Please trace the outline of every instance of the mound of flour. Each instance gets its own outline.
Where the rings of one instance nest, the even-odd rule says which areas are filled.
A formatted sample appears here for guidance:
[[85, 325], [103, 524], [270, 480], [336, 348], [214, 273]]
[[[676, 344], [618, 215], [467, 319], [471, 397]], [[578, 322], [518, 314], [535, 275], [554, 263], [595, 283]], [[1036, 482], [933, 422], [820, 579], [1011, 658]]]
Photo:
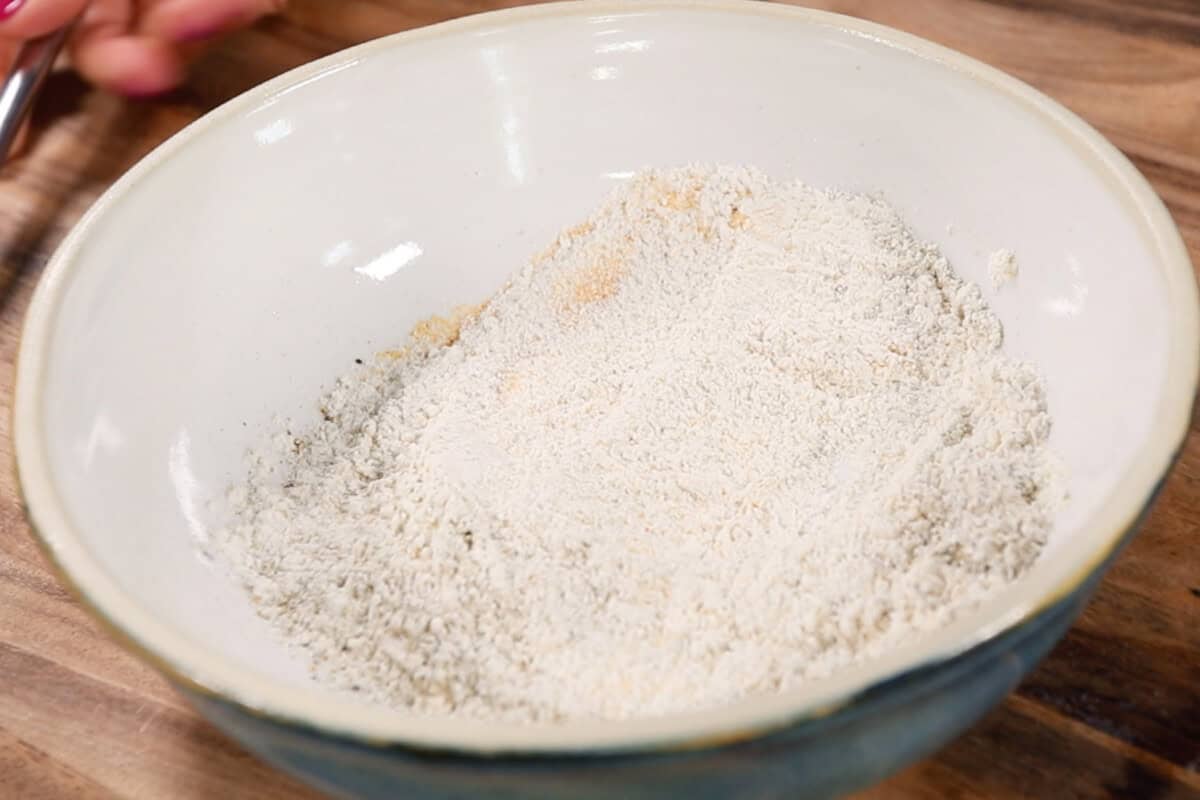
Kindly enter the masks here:
[[1002, 329], [976, 287], [959, 279], [935, 247], [917, 241], [882, 200], [773, 181], [750, 168], [693, 168], [643, 173], [616, 191], [589, 220], [565, 232], [483, 307], [420, 325], [408, 347], [344, 377], [322, 402], [323, 423], [255, 455], [248, 481], [231, 492], [233, 523], [216, 538], [222, 557], [246, 583], [260, 612], [306, 653], [319, 680], [373, 701], [416, 712], [526, 722], [582, 717], [624, 718], [707, 707], [752, 694], [778, 692], [889, 650], [941, 625], [1029, 569], [1048, 536], [1054, 495], [1044, 391], [1036, 371], [1001, 352]]

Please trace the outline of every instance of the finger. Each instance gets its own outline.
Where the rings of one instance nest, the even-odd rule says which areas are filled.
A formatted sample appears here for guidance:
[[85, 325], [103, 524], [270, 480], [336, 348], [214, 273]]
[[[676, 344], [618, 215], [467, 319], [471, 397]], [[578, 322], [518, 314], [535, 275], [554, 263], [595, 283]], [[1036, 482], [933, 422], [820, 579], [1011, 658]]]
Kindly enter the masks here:
[[72, 60], [78, 71], [87, 79], [105, 88], [131, 96], [152, 96], [174, 88], [184, 77], [184, 64], [169, 44], [153, 38], [140, 36], [134, 32], [134, 0], [93, 0], [81, 24], [72, 47]]
[[97, 38], [113, 38], [131, 33], [133, 25], [135, 0], [93, 0], [88, 6], [75, 35], [77, 41], [91, 40]]
[[0, 36], [8, 39], [25, 40], [44, 36], [66, 25], [78, 16], [87, 4], [87, 0], [0, 0]]
[[231, 30], [249, 25], [261, 17], [281, 11], [286, 4], [285, 0], [154, 0], [144, 12], [138, 29], [144, 34], [158, 36], [176, 42], [186, 42], [203, 40]]
[[137, 35], [109, 38], [97, 36], [82, 40], [73, 51], [74, 65], [89, 80], [105, 88], [133, 97], [148, 97], [166, 92], [182, 83], [186, 70], [180, 55], [172, 45], [157, 38]]

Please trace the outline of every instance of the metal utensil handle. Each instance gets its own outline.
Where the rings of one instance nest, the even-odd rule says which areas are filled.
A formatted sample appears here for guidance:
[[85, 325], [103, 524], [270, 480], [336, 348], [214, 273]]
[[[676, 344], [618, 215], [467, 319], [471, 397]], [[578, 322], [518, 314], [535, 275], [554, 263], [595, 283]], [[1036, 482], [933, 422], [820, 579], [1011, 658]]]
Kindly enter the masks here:
[[38, 90], [54, 63], [73, 26], [68, 25], [44, 37], [26, 42], [21, 46], [12, 69], [0, 91], [0, 164], [6, 160], [23, 123], [28, 116]]

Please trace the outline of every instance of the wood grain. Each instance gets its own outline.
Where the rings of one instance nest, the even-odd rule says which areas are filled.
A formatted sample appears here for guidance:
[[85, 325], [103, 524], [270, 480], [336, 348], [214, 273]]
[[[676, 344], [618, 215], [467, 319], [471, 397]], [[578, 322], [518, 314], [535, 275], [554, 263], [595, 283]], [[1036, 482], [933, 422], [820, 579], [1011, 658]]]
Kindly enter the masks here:
[[[1182, 459], [1142, 534], [1118, 561], [1087, 611], [1058, 648], [1002, 707], [942, 752], [862, 796], [870, 798], [968, 798], [1077, 797], [1200, 798], [1200, 548], [1200, 439], [1194, 427]], [[12, 475], [0, 473], [0, 798], [308, 798], [316, 795], [246, 754], [203, 722], [153, 673], [104, 636], [52, 577], [39, 556], [20, 512]], [[1031, 82], [1094, 124], [1128, 154], [1160, 192], [1183, 230], [1194, 261], [1200, 263], [1200, 2], [1189, 0], [827, 0], [808, 4], [883, 22], [966, 52]], [[28, 157], [0, 172], [0, 413], [0, 460], [11, 463], [10, 402], [19, 324], [41, 267], [60, 238], [101, 191], [158, 143], [214, 106], [275, 74], [358, 41], [460, 15], [520, 3], [456, 0], [294, 0], [287, 14], [236, 36], [199, 63], [189, 87], [157, 102], [127, 102], [96, 93], [68, 76], [55, 77], [36, 121], [37, 138]]]

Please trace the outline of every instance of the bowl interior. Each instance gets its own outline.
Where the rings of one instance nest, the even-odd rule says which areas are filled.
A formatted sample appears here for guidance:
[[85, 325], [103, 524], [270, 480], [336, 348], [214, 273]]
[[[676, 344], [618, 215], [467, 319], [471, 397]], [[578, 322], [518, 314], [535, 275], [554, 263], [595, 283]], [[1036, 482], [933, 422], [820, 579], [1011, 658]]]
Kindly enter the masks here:
[[[1054, 421], [1053, 446], [1067, 465], [1071, 495], [1040, 570], [1086, 564], [1126, 519], [1096, 517], [1141, 448], [1164, 435], [1157, 415], [1172, 371], [1170, 280], [1152, 227], [1099, 155], [1056, 118], [997, 78], [944, 63], [945, 52], [828, 16], [749, 5], [627, 4], [533, 10], [461, 23], [359, 48], [252, 93], [193, 127], [119, 184], [59, 254], [32, 333], [37, 391], [35, 431], [64, 526], [42, 525], [50, 545], [91, 561], [131, 605], [208, 653], [206, 664], [176, 665], [202, 676], [211, 663], [300, 687], [306, 672], [257, 620], [238, 586], [198, 554], [216, 519], [212, 501], [243, 474], [243, 453], [269, 430], [276, 414], [312, 422], [320, 390], [360, 359], [402, 342], [412, 323], [458, 304], [482, 301], [531, 255], [637, 169], [696, 161], [755, 164], [773, 175], [887, 196], [922, 237], [938, 242], [960, 273], [980, 284], [1005, 324], [1008, 351], [1035, 361], [1047, 378]], [[1020, 277], [998, 292], [987, 282], [987, 255], [1002, 246], [1018, 254]], [[993, 620], [1024, 599], [1017, 593], [989, 611]]]

